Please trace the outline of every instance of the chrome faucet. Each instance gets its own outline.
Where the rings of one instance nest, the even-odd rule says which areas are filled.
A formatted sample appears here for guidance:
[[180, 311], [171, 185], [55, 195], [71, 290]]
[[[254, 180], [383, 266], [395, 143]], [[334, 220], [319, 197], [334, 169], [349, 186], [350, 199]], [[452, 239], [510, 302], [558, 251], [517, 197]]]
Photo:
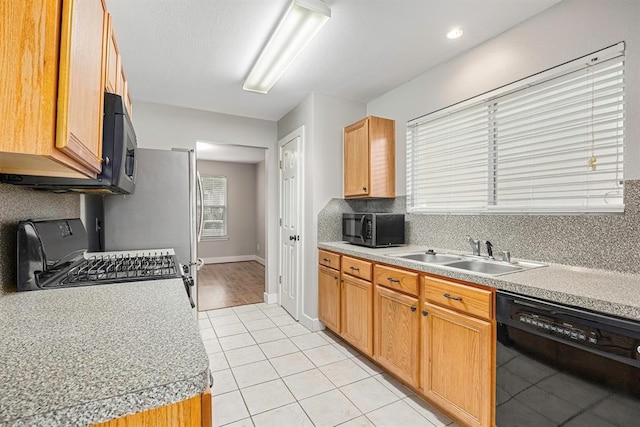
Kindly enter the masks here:
[[466, 235], [466, 241], [471, 245], [472, 249], [473, 255], [478, 256], [480, 255], [480, 241], [478, 240], [473, 239], [470, 235]]

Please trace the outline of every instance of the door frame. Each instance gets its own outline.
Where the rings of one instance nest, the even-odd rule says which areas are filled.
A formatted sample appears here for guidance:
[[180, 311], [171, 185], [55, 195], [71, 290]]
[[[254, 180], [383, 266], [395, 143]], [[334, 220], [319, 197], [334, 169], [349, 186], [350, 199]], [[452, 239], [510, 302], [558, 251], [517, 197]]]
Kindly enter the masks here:
[[282, 151], [284, 144], [298, 137], [298, 151], [299, 156], [297, 164], [298, 174], [299, 178], [298, 193], [297, 222], [300, 233], [300, 243], [296, 247], [296, 255], [298, 258], [298, 269], [296, 277], [296, 312], [294, 318], [298, 322], [302, 311], [304, 288], [302, 285], [305, 270], [304, 261], [304, 244], [305, 240], [304, 227], [304, 211], [305, 201], [304, 158], [305, 126], [303, 125], [288, 134], [278, 141], [278, 204], [278, 304], [282, 306], [282, 285], [281, 281], [282, 273], [282, 263], [283, 259], [282, 252], [281, 230], [280, 221], [282, 217], [282, 196], [281, 192], [282, 182], [282, 169], [280, 166], [282, 159]]

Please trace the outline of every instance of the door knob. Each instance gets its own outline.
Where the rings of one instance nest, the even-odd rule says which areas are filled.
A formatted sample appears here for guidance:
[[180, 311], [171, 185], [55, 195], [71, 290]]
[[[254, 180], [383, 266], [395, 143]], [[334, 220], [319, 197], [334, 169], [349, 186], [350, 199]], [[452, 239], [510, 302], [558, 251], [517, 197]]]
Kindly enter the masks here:
[[295, 236], [289, 236], [289, 240], [292, 241], [290, 240], [295, 240]]

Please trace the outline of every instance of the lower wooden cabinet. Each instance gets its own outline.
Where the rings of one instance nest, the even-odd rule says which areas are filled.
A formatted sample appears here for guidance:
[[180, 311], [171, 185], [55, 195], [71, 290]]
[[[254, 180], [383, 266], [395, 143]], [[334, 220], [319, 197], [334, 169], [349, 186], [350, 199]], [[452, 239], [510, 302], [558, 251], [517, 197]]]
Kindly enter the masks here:
[[425, 302], [421, 313], [422, 323], [422, 386], [425, 396], [444, 409], [455, 415], [468, 426], [487, 426], [491, 424], [492, 401], [492, 336], [493, 326], [492, 322], [476, 318]]
[[96, 424], [92, 427], [205, 427], [212, 427], [212, 413], [211, 392], [210, 389], [202, 394], [176, 403], [144, 411], [102, 423]]
[[418, 309], [419, 303], [418, 298], [414, 297], [377, 285], [375, 290], [374, 311], [374, 359], [391, 372], [414, 387], [418, 387], [418, 378], [420, 355], [419, 337], [420, 317]]
[[341, 314], [341, 299], [340, 272], [323, 266], [319, 266], [318, 275], [318, 287], [319, 297], [318, 314], [319, 320], [323, 322], [325, 326], [338, 334], [341, 332], [340, 320]]
[[341, 330], [343, 338], [367, 355], [373, 355], [373, 286], [371, 282], [343, 275], [342, 278], [342, 289]]

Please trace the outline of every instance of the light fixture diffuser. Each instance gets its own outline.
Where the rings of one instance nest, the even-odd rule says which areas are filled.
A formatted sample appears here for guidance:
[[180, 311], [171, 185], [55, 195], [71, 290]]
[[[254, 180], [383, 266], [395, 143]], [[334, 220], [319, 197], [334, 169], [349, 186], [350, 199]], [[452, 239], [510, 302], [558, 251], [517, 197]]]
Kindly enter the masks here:
[[320, 0], [293, 0], [274, 32], [257, 59], [243, 85], [244, 90], [262, 93], [267, 93], [295, 59], [331, 16], [331, 10]]

